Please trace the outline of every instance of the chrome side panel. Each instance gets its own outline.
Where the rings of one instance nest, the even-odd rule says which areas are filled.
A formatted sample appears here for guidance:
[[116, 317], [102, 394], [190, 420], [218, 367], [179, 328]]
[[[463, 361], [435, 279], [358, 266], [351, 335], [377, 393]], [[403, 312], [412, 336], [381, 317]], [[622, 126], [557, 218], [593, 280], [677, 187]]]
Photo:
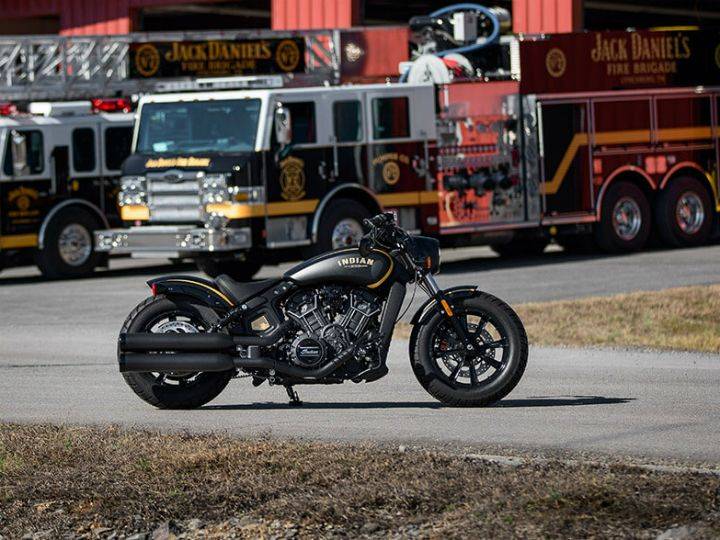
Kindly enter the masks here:
[[526, 197], [527, 221], [532, 222], [539, 222], [541, 214], [541, 194], [540, 190], [541, 172], [540, 167], [541, 157], [539, 152], [541, 141], [539, 140], [540, 134], [536, 95], [524, 95], [522, 99], [523, 141], [522, 150], [523, 172], [526, 190]]

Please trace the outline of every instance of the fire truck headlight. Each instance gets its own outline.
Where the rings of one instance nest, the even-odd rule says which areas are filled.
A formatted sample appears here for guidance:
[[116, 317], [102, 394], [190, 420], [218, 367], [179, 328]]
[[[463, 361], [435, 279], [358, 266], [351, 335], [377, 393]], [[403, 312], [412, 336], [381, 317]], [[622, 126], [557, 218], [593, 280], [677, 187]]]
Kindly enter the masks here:
[[201, 181], [201, 185], [202, 199], [204, 204], [228, 202], [230, 199], [226, 175], [222, 174], [210, 174], [204, 176]]
[[118, 202], [120, 206], [133, 205], [143, 205], [147, 204], [147, 183], [145, 178], [141, 176], [125, 176], [121, 178], [121, 189], [118, 195]]

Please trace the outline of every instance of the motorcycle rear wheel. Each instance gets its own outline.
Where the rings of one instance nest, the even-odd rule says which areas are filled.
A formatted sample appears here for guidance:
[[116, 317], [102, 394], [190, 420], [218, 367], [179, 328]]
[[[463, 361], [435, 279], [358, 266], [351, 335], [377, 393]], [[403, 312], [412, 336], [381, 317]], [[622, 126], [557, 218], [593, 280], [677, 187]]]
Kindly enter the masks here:
[[[219, 395], [234, 375], [234, 369], [225, 372], [173, 373], [133, 372], [123, 374], [123, 378], [133, 392], [146, 402], [160, 409], [189, 409], [199, 407], [209, 402]], [[130, 314], [123, 325], [120, 333], [165, 332], [206, 332], [218, 318], [217, 314], [209, 307], [189, 298], [170, 298], [165, 296], [149, 297], [139, 304]]]
[[488, 347], [483, 354], [470, 353], [455, 331], [446, 315], [438, 311], [427, 319], [417, 333], [412, 356], [412, 366], [416, 377], [425, 390], [444, 404], [457, 407], [480, 407], [490, 405], [500, 400], [511, 392], [521, 379], [527, 363], [528, 347], [526, 332], [517, 314], [505, 303], [490, 294], [478, 292], [475, 296], [453, 301], [453, 311], [477, 343]]

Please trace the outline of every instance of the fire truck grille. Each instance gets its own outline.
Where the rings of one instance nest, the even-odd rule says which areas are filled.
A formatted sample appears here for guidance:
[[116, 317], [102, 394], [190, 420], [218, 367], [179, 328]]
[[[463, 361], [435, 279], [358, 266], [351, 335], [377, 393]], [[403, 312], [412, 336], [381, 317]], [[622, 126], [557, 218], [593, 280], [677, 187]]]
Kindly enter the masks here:
[[160, 223], [193, 223], [202, 221], [202, 209], [199, 177], [199, 173], [195, 171], [183, 171], [174, 170], [158, 173], [151, 173], [147, 175], [148, 200], [150, 209], [150, 221]]

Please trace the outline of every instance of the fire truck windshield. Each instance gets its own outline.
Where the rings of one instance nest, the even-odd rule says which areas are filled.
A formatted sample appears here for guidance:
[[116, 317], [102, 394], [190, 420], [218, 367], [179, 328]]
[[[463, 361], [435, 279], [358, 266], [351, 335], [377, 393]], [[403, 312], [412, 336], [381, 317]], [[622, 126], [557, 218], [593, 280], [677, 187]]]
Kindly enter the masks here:
[[254, 149], [261, 103], [260, 99], [246, 99], [242, 100], [223, 100], [165, 103], [148, 103], [142, 106], [141, 110], [136, 152], [142, 154], [213, 153], [225, 153], [248, 152]]

